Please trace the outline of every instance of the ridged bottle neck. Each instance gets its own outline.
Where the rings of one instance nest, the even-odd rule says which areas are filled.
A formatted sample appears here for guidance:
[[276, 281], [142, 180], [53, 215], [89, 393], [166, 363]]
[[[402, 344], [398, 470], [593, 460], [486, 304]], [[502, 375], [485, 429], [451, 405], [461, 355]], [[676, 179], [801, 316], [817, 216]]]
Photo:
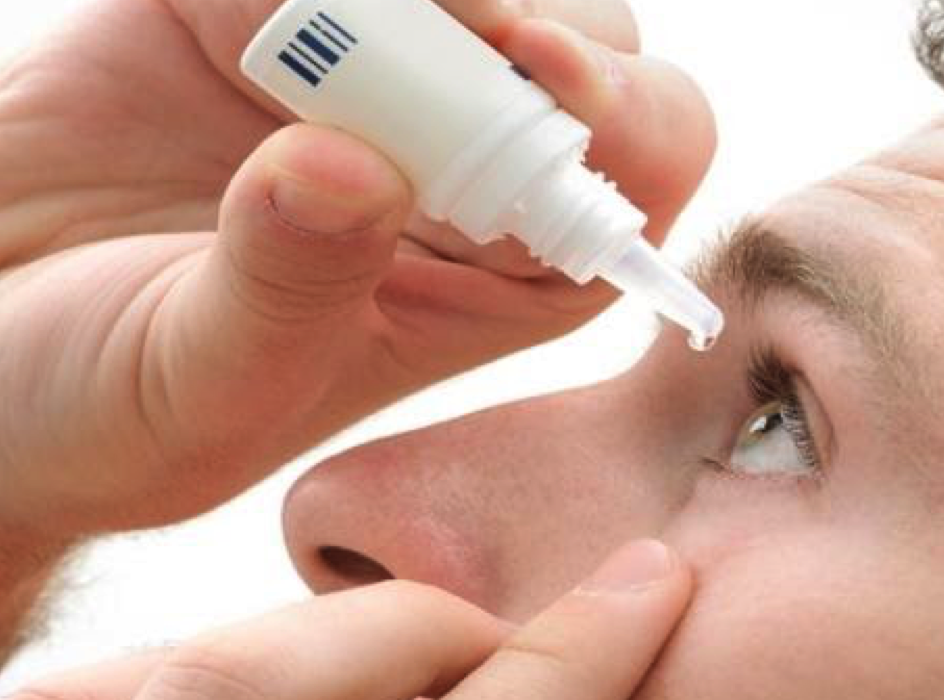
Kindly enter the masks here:
[[421, 206], [433, 219], [446, 220], [476, 242], [487, 243], [510, 233], [523, 242], [542, 261], [559, 269], [580, 283], [586, 282], [630, 244], [645, 225], [645, 217], [599, 175], [590, 172], [582, 163], [592, 135], [585, 125], [557, 108], [542, 91], [523, 92], [475, 141], [463, 150], [432, 187], [421, 195]]
[[640, 235], [646, 223], [646, 217], [632, 206], [602, 175], [592, 173], [577, 158], [568, 158], [542, 173], [519, 196], [503, 221], [529, 248], [533, 254], [546, 264], [558, 268], [579, 283], [585, 283], [606, 269], [626, 251]]

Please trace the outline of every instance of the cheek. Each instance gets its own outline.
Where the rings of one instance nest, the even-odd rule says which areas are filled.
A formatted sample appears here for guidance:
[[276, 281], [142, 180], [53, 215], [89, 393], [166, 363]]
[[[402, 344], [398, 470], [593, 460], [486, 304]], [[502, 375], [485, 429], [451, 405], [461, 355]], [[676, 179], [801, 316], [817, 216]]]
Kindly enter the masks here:
[[639, 696], [647, 700], [753, 700], [833, 700], [840, 698], [918, 700], [942, 696], [944, 677], [938, 669], [941, 648], [938, 622], [931, 622], [926, 611], [935, 587], [919, 585], [916, 578], [908, 586], [893, 585], [909, 572], [882, 568], [888, 559], [846, 554], [840, 547], [830, 552], [829, 543], [800, 541], [749, 551], [699, 573], [699, 590], [689, 612]]

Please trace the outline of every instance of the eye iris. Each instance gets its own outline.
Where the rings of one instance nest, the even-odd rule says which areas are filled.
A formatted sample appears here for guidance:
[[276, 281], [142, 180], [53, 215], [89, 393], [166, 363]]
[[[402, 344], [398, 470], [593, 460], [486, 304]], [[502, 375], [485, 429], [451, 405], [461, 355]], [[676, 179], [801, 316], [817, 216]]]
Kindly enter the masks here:
[[742, 445], [747, 446], [754, 445], [767, 435], [783, 425], [784, 421], [782, 413], [782, 405], [778, 402], [767, 405], [760, 410], [757, 415], [749, 424], [744, 436], [741, 441]]
[[794, 409], [790, 401], [774, 400], [765, 404], [748, 418], [743, 425], [728, 463], [728, 470], [740, 474], [758, 475], [809, 474], [817, 471], [817, 461], [807, 456], [808, 445], [811, 441], [800, 409]]

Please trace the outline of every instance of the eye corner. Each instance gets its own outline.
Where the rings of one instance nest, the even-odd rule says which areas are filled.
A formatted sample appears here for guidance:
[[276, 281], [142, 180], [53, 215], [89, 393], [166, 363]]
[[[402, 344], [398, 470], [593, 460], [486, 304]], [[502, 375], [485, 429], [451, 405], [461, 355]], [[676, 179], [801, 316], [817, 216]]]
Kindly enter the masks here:
[[757, 477], [740, 470], [728, 461], [712, 457], [702, 456], [697, 459], [701, 470], [706, 470], [716, 476], [733, 481], [746, 481]]

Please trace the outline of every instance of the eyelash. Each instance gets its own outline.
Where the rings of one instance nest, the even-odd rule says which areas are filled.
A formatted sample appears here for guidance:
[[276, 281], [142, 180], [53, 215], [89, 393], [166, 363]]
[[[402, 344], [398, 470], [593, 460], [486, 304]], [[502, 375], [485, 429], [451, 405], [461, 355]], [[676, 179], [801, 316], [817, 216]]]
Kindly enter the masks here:
[[[782, 425], [792, 440], [802, 461], [814, 476], [821, 476], [822, 468], [818, 450], [810, 428], [806, 412], [798, 392], [796, 378], [772, 349], [767, 348], [754, 353], [749, 362], [747, 374], [749, 389], [752, 399], [759, 408], [770, 403], [778, 403], [782, 406], [781, 413]], [[737, 466], [722, 460], [708, 459], [709, 466], [730, 475], [740, 475], [742, 470]], [[778, 475], [770, 478], [782, 479], [783, 475]]]

